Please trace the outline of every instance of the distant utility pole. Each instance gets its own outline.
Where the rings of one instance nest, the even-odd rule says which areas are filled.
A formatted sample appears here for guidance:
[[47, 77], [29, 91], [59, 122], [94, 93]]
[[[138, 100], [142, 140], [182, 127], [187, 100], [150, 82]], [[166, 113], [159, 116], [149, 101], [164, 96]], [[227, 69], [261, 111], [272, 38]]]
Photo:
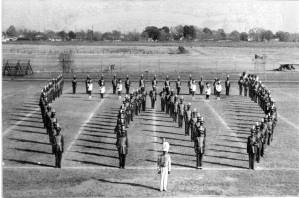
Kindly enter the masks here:
[[93, 24], [92, 27], [91, 39], [93, 42]]

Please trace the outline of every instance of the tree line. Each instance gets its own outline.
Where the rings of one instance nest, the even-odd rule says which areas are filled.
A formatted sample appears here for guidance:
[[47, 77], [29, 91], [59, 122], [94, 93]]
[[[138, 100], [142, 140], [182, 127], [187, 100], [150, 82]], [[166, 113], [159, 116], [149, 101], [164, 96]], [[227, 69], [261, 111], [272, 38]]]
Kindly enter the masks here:
[[231, 32], [226, 32], [222, 29], [214, 30], [206, 27], [202, 29], [192, 25], [180, 25], [172, 27], [164, 26], [160, 28], [155, 26], [148, 26], [141, 32], [134, 31], [123, 33], [121, 31], [115, 30], [108, 32], [93, 31], [92, 29], [77, 31], [65, 31], [63, 30], [59, 31], [47, 30], [43, 32], [25, 29], [18, 29], [12, 25], [7, 30], [2, 32], [2, 37], [17, 37], [18, 40], [59, 40], [66, 41], [77, 40], [84, 41], [82, 40], [97, 41], [168, 41], [204, 41], [208, 40], [217, 41], [225, 40], [238, 41], [253, 41], [260, 42], [269, 41], [275, 39], [278, 41], [287, 42], [295, 42], [299, 41], [299, 34], [282, 31], [278, 31], [274, 33], [272, 31], [261, 28], [255, 28], [251, 29], [247, 32], [240, 32], [235, 30]]

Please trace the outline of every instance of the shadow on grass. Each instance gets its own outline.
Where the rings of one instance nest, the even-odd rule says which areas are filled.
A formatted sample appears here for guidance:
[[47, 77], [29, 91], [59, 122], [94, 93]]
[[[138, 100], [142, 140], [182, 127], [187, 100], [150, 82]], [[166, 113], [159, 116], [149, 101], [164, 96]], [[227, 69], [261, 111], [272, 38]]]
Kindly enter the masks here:
[[115, 146], [115, 143], [101, 141], [89, 140], [90, 139], [79, 138], [78, 141], [82, 141], [92, 143], [106, 144]]
[[237, 146], [233, 146], [220, 144], [213, 144], [210, 146], [216, 146], [230, 148], [236, 149], [247, 150], [246, 148]]
[[33, 128], [44, 129], [44, 127], [42, 126], [36, 126], [24, 124], [19, 124], [18, 127], [24, 127]]
[[210, 148], [212, 149], [207, 149], [207, 151], [213, 151], [218, 152], [222, 153], [220, 152], [225, 153], [232, 153], [237, 154], [248, 155], [245, 153], [235, 151], [231, 151], [216, 149], [214, 149]]
[[[195, 152], [194, 155], [183, 153], [181, 153], [170, 151], [169, 154], [177, 155], [188, 156], [195, 157]], [[158, 151], [153, 149], [148, 149], [148, 151], [160, 153], [159, 154], [163, 153], [161, 152], [163, 151]]]
[[113, 151], [117, 152], [116, 146], [115, 149], [108, 148], [96, 146], [92, 146], [79, 144], [74, 144], [77, 146], [90, 149], [97, 149], [102, 150]]
[[[170, 146], [179, 147], [192, 148], [193, 148], [195, 147], [181, 144], [170, 143]], [[153, 141], [150, 143], [161, 144], [163, 144], [161, 142], [157, 142]]]
[[219, 139], [221, 140], [230, 142], [241, 143], [245, 144], [248, 142], [246, 141], [241, 141], [228, 139]]
[[34, 114], [41, 114], [38, 112], [36, 112], [40, 109], [37, 107], [33, 107], [35, 108], [16, 108], [14, 109], [18, 112], [23, 112], [21, 111], [29, 113], [33, 112], [32, 113], [32, 114], [36, 113]]
[[[172, 162], [171, 165], [173, 166], [177, 166], [182, 167], [195, 169], [197, 167], [185, 164], [176, 163]], [[157, 164], [157, 161], [152, 160], [148, 159], [146, 159], [146, 161], [151, 162]]]
[[95, 122], [95, 120], [92, 122], [90, 122], [86, 125], [91, 125], [98, 126], [115, 127], [116, 123], [116, 121], [112, 122], [109, 122], [105, 121], [105, 123], [112, 123], [110, 124], [104, 124], [102, 120], [97, 120], [100, 122]]
[[116, 137], [107, 136], [101, 135], [99, 135], [89, 134], [84, 133], [81, 135], [95, 137], [102, 138], [106, 138], [116, 140]]
[[248, 169], [248, 167], [235, 165], [228, 164], [216, 162], [206, 161], [208, 160], [203, 159], [202, 163], [205, 164], [203, 163], [218, 165], [229, 167], [236, 168], [244, 169]]
[[37, 144], [50, 145], [50, 143], [36, 141], [32, 140], [28, 140], [19, 138], [7, 138], [10, 140], [21, 142], [25, 142]]
[[108, 115], [105, 115], [99, 114], [93, 117], [94, 118], [98, 118], [108, 120], [114, 119], [115, 121], [117, 118], [117, 116], [115, 115], [111, 116], [113, 115], [106, 116]]
[[147, 135], [145, 136], [160, 138], [166, 138], [168, 140], [180, 141], [187, 142], [192, 142], [189, 140], [181, 139], [170, 137], [160, 135], [162, 136], [148, 135]]
[[143, 125], [150, 126], [157, 126], [161, 127], [174, 128], [173, 126], [162, 125], [156, 124], [152, 124], [142, 123]]
[[115, 127], [116, 126], [112, 127], [112, 126], [108, 128], [106, 127], [98, 126], [100, 127], [95, 127], [88, 124], [87, 123], [84, 127], [85, 130], [86, 128], [89, 129], [94, 129], [100, 131], [103, 129], [104, 130], [109, 130], [113, 131]]
[[21, 151], [35, 153], [45, 154], [49, 154], [52, 155], [52, 153], [44, 151], [41, 151], [29, 149], [15, 148], [9, 148], [9, 149]]
[[22, 164], [29, 164], [38, 166], [49, 167], [54, 167], [56, 166], [40, 163], [34, 162], [22, 160], [8, 159], [3, 159], [5, 160], [15, 162]]
[[[29, 114], [34, 115], [36, 115], [41, 118], [41, 112], [40, 114], [39, 110], [34, 109], [32, 110], [16, 110], [16, 113], [13, 114], [18, 115], [24, 117]], [[22, 114], [17, 114], [17, 113], [21, 113]], [[24, 114], [26, 115], [21, 115]]]
[[159, 191], [159, 188], [154, 188], [154, 187], [141, 184], [128, 182], [113, 181], [109, 181], [104, 179], [97, 179], [98, 181], [108, 183], [114, 184], [118, 184], [127, 185], [135, 187], [140, 187], [149, 189], [157, 191]]
[[247, 141], [247, 137], [240, 136], [226, 135], [216, 135], [219, 136], [224, 137], [233, 138], [246, 139]]
[[43, 122], [39, 120], [40, 121], [29, 119], [31, 120], [25, 119], [22, 120], [22, 119], [11, 118], [10, 121], [13, 121], [18, 122], [18, 121], [30, 123], [36, 123], [43, 124]]
[[[169, 134], [182, 136], [186, 136], [182, 133], [176, 133], [168, 131], [153, 130], [149, 130], [145, 129], [141, 131], [145, 132], [156, 133]], [[154, 126], [158, 126], [156, 125], [151, 125]]]
[[67, 160], [81, 163], [86, 164], [100, 166], [109, 167], [116, 168], [120, 168], [118, 166], [106, 164], [101, 163], [97, 162], [93, 162], [82, 160], [69, 159], [65, 159]]
[[225, 159], [236, 161], [246, 161], [246, 162], [249, 160], [245, 160], [236, 158], [221, 156], [211, 155], [205, 154], [205, 156], [214, 158]]
[[101, 130], [100, 131], [98, 130], [86, 129], [85, 126], [83, 131], [87, 132], [96, 133], [102, 134], [100, 133], [109, 134], [114, 134], [114, 130], [110, 129], [105, 129], [105, 131]]
[[152, 121], [163, 122], [174, 123], [172, 121], [164, 120], [156, 119], [142, 118], [142, 120], [147, 121]]
[[14, 131], [16, 131], [24, 133], [29, 133], [38, 134], [42, 134], [47, 135], [46, 131], [40, 132], [42, 131], [34, 131], [28, 130], [18, 129], [14, 129]]
[[72, 151], [70, 152], [78, 153], [86, 155], [90, 155], [100, 157], [105, 157], [117, 159], [119, 158], [115, 156], [102, 154], [90, 152], [78, 151]]

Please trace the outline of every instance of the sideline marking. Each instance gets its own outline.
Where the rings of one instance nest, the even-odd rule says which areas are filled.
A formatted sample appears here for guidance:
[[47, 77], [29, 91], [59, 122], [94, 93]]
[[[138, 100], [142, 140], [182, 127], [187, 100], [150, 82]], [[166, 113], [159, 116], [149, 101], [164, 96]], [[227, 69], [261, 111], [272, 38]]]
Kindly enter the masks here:
[[212, 107], [209, 103], [205, 102], [204, 102], [210, 110], [220, 121], [225, 127], [228, 131], [229, 130], [231, 135], [235, 137], [238, 141], [242, 141], [241, 142], [237, 142], [237, 146], [238, 145], [243, 148], [245, 148], [247, 148], [243, 146], [245, 145], [246, 146], [246, 143], [240, 143], [244, 141], [243, 140], [239, 138], [237, 134], [231, 129], [225, 121], [214, 108], [215, 107]]
[[288, 92], [277, 89], [275, 90], [274, 88], [273, 92], [279, 92], [285, 95], [286, 95], [291, 98], [295, 99], [296, 103], [298, 101], [299, 97], [297, 97], [292, 94]]
[[15, 94], [7, 94], [9, 95], [2, 96], [2, 100], [4, 100], [10, 97], [15, 96], [17, 95]]
[[[153, 131], [154, 137], [154, 141], [157, 142], [158, 142], [157, 134], [156, 132], [157, 128], [156, 123], [157, 125], [156, 121], [157, 123], [156, 118], [156, 109], [154, 109], [152, 115], [154, 119], [153, 120], [153, 129], [154, 133]], [[157, 144], [154, 143], [154, 150], [157, 151], [158, 151], [157, 148]], [[157, 153], [158, 152], [153, 152], [154, 154], [155, 159], [156, 159], [158, 158]]]
[[39, 107], [36, 108], [29, 113], [25, 115], [22, 119], [18, 121], [13, 125], [6, 129], [2, 134], [2, 136], [4, 136], [8, 134], [10, 132], [12, 132], [10, 131], [16, 128], [16, 127], [22, 123], [29, 117], [35, 113], [39, 110]]
[[[61, 169], [57, 169], [53, 167], [49, 167], [29, 166], [4, 166], [1, 168], [6, 169], [25, 169], [32, 170], [30, 169], [39, 170], [44, 170], [42, 169], [51, 170], [71, 169], [78, 170], [106, 170], [104, 169], [111, 170], [119, 170], [119, 168], [117, 167], [113, 167], [93, 166], [62, 166], [62, 168]], [[203, 167], [200, 171], [208, 170], [213, 170], [218, 171], [216, 170], [223, 171], [246, 171], [251, 172], [252, 170], [240, 168], [231, 168], [225, 167], [227, 168], [215, 167]], [[298, 171], [299, 169], [299, 168], [274, 168], [258, 167], [253, 171]], [[143, 166], [135, 167], [133, 166], [129, 166], [124, 169], [133, 170], [156, 170], [156, 166], [147, 166], [149, 167]], [[199, 170], [194, 167], [195, 168], [182, 167], [178, 167], [174, 166], [173, 169], [176, 170]]]
[[294, 123], [290, 121], [286, 118], [280, 114], [278, 112], [278, 117], [286, 123], [299, 131], [299, 126], [295, 125]]
[[[37, 110], [38, 112], [40, 108], [39, 106], [37, 107], [30, 112], [25, 115], [24, 117], [13, 125], [6, 129], [2, 134], [2, 136], [5, 136], [6, 135], [14, 129], [19, 125], [22, 123], [29, 117], [33, 114], [37, 112]], [[71, 88], [70, 88], [68, 89], [64, 90], [67, 91], [71, 90]], [[37, 104], [38, 106], [38, 101]], [[62, 96], [63, 98], [63, 95]]]
[[[78, 132], [73, 140], [70, 144], [65, 151], [66, 154], [62, 157], [64, 158], [67, 154], [68, 152], [75, 142], [79, 137], [83, 131], [85, 127], [90, 121], [91, 119], [101, 106], [103, 103], [105, 99], [106, 101], [106, 97], [104, 97], [98, 104], [96, 107], [85, 121], [81, 126]], [[113, 89], [109, 89], [108, 92], [109, 92]]]

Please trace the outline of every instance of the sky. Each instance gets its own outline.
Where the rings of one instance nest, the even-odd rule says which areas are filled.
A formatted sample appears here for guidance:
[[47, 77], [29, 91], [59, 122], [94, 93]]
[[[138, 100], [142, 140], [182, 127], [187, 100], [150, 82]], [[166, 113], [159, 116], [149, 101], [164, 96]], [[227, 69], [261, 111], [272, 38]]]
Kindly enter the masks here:
[[2, 29], [7, 29], [11, 24], [18, 28], [23, 28], [41, 31], [50, 29], [55, 31], [62, 30], [68, 31], [73, 30], [77, 31], [91, 29], [102, 32], [114, 30], [121, 30], [122, 32], [135, 31], [142, 31], [146, 26], [153, 25], [159, 27], [165, 26], [187, 25], [194, 25], [200, 27], [208, 27], [212, 29], [217, 29], [222, 28], [227, 32], [234, 30], [243, 31], [247, 31], [252, 28], [258, 27], [275, 31], [280, 30], [292, 32], [299, 32], [299, 0], [2, 0]]

